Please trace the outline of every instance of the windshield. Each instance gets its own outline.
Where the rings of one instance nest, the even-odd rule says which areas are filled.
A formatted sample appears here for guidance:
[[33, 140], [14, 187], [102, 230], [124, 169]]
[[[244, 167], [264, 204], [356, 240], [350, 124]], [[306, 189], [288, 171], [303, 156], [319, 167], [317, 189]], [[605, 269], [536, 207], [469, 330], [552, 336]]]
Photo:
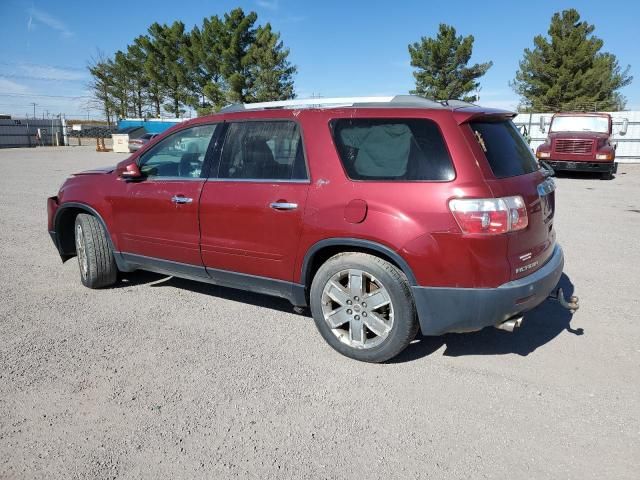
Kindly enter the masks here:
[[550, 129], [553, 132], [577, 132], [584, 131], [604, 133], [608, 133], [609, 129], [609, 121], [607, 117], [587, 116], [558, 116], [553, 119]]

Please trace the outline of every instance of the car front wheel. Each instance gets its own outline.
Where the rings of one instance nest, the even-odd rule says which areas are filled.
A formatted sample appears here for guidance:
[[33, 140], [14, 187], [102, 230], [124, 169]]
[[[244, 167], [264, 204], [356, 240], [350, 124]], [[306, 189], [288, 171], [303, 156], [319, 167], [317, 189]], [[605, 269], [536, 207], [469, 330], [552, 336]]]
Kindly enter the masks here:
[[87, 287], [94, 289], [106, 287], [115, 283], [117, 278], [117, 269], [111, 248], [105, 231], [101, 223], [94, 216], [86, 214], [78, 214], [75, 221], [75, 237], [76, 253], [79, 265], [81, 281]]
[[347, 252], [336, 255], [325, 262], [319, 269], [313, 279], [310, 295], [310, 304], [313, 317], [319, 331], [325, 340], [336, 350], [344, 355], [357, 360], [369, 362], [384, 362], [399, 354], [414, 339], [418, 329], [415, 307], [407, 279], [403, 272], [394, 265], [376, 256], [357, 252]]

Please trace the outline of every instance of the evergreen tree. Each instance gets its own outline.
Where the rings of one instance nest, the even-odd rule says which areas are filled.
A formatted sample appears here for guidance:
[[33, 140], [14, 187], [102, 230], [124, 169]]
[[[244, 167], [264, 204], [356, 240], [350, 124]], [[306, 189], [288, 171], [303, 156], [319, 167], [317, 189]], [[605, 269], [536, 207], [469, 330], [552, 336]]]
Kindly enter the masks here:
[[202, 28], [194, 27], [190, 34], [191, 42], [191, 47], [187, 53], [187, 61], [192, 77], [193, 88], [198, 98], [194, 105], [199, 114], [209, 113], [222, 107], [225, 103], [225, 84], [222, 71], [223, 56], [225, 33], [225, 27], [223, 22], [217, 15], [203, 20]]
[[140, 47], [144, 55], [144, 74], [148, 83], [147, 95], [152, 106], [153, 113], [157, 118], [162, 114], [161, 107], [165, 94], [163, 87], [162, 78], [163, 71], [162, 66], [162, 57], [160, 51], [155, 47], [154, 43], [148, 35], [142, 35], [134, 40], [134, 44]]
[[221, 17], [215, 16], [203, 19], [202, 27], [196, 26], [188, 33], [181, 21], [168, 25], [152, 24], [148, 29], [148, 34], [137, 37], [124, 51], [118, 51], [111, 59], [103, 58], [89, 66], [93, 79], [91, 86], [95, 99], [110, 120], [112, 115], [123, 117], [130, 115], [143, 117], [149, 107], [154, 115], [160, 116], [162, 108], [177, 116], [183, 115], [186, 105], [195, 108], [199, 114], [210, 113], [229, 103], [286, 99], [294, 97], [293, 77], [297, 69], [288, 61], [289, 51], [268, 23], [264, 26], [256, 26], [257, 15], [254, 11], [247, 14], [239, 7]]
[[136, 42], [127, 47], [126, 61], [128, 69], [130, 73], [131, 82], [130, 86], [131, 90], [131, 99], [133, 106], [134, 115], [140, 118], [144, 116], [143, 112], [147, 99], [147, 91], [149, 87], [149, 83], [144, 70], [145, 54], [140, 45]]
[[108, 125], [112, 125], [112, 118], [114, 114], [115, 107], [112, 94], [112, 80], [109, 61], [102, 53], [98, 52], [98, 57], [92, 59], [88, 67], [89, 71], [92, 76], [89, 87], [93, 95], [93, 101], [103, 112], [107, 121]]
[[128, 67], [126, 56], [122, 51], [117, 51], [113, 61], [109, 61], [109, 63], [111, 74], [112, 90], [116, 103], [116, 110], [118, 118], [126, 118], [129, 113], [130, 74]]
[[592, 34], [595, 27], [581, 20], [577, 10], [571, 9], [553, 15], [548, 32], [549, 38], [539, 35], [534, 38], [534, 49], [526, 49], [511, 87], [522, 97], [520, 109], [527, 111], [596, 110], [619, 110], [624, 108], [626, 99], [617, 91], [632, 81], [628, 67], [622, 71], [614, 54], [600, 52], [604, 42]]
[[224, 33], [222, 37], [222, 72], [224, 76], [227, 89], [227, 101], [231, 103], [243, 103], [249, 100], [248, 89], [250, 82], [250, 63], [249, 50], [256, 39], [254, 25], [257, 19], [257, 14], [251, 11], [247, 16], [241, 8], [237, 8], [224, 15]]
[[248, 94], [251, 101], [257, 102], [290, 99], [294, 97], [294, 84], [293, 79], [296, 69], [288, 60], [289, 50], [285, 48], [279, 34], [272, 31], [271, 26], [268, 22], [264, 27], [258, 27], [255, 36], [255, 40], [248, 52], [249, 60], [250, 83]]
[[472, 35], [466, 37], [458, 36], [454, 27], [441, 23], [436, 38], [423, 37], [420, 42], [416, 42], [408, 46], [411, 59], [411, 65], [417, 69], [414, 73], [416, 88], [411, 93], [439, 100], [456, 99], [472, 102], [478, 100], [477, 95], [470, 95], [471, 92], [478, 91], [479, 87], [478, 79], [484, 75], [493, 64], [489, 62], [467, 66], [472, 54], [474, 39]]
[[[189, 47], [189, 40], [182, 22], [176, 21], [171, 26], [154, 23], [148, 28], [149, 38], [146, 48], [149, 54], [146, 62], [147, 70], [151, 72], [154, 80], [166, 94], [168, 101], [164, 106], [168, 112], [178, 117], [183, 113], [183, 105], [189, 102], [188, 79], [188, 69], [184, 56], [184, 50]], [[154, 62], [153, 66], [149, 65]]]

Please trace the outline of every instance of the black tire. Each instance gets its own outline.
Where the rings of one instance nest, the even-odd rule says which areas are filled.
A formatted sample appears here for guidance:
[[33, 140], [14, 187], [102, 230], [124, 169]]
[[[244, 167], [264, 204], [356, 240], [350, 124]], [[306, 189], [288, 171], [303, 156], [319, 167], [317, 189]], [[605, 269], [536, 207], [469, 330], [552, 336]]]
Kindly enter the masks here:
[[612, 180], [613, 178], [613, 173], [610, 171], [609, 171], [601, 174], [601, 179], [604, 180]]
[[80, 214], [76, 216], [74, 232], [81, 282], [88, 288], [96, 289], [111, 286], [117, 281], [117, 268], [106, 232], [101, 223], [94, 216], [87, 214]]
[[[310, 308], [316, 325], [320, 333], [330, 346], [343, 355], [360, 361], [376, 363], [387, 361], [402, 352], [415, 337], [418, 330], [418, 324], [415, 306], [407, 278], [402, 271], [392, 264], [376, 256], [358, 252], [346, 252], [335, 255], [325, 262], [318, 270], [313, 279], [310, 294]], [[374, 277], [382, 284], [390, 299], [393, 310], [393, 324], [381, 343], [369, 348], [356, 348], [340, 340], [331, 327], [325, 320], [323, 309], [323, 292], [325, 287], [334, 276], [351, 269], [356, 269]]]

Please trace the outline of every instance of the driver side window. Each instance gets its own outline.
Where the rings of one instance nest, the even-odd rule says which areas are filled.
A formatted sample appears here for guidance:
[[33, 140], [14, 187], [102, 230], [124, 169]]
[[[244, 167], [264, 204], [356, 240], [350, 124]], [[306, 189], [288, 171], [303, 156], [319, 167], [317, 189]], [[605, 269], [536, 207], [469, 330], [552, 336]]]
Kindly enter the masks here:
[[171, 135], [163, 140], [140, 158], [139, 167], [143, 175], [153, 178], [201, 178], [205, 156], [210, 142], [216, 128], [216, 124], [196, 126], [182, 130]]

